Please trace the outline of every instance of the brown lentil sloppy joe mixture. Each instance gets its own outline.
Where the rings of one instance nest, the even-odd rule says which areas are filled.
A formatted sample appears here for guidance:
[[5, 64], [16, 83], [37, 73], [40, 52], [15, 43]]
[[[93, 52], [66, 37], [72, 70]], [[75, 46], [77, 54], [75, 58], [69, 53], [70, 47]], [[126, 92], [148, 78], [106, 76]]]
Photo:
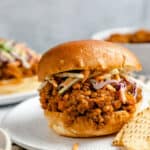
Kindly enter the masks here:
[[134, 33], [120, 34], [119, 33], [113, 34], [105, 40], [111, 42], [124, 43], [138, 43], [136, 44], [141, 43], [150, 43], [150, 31], [142, 29]]
[[137, 87], [136, 83], [128, 79], [126, 75], [120, 73], [120, 70], [115, 69], [110, 72], [102, 74], [95, 70], [89, 71], [88, 70], [84, 71], [74, 71], [59, 73], [52, 76], [48, 78], [48, 76], [42, 84], [40, 89], [40, 99], [43, 109], [45, 109], [54, 112], [61, 112], [67, 114], [68, 116], [66, 123], [68, 125], [72, 123], [77, 119], [81, 117], [85, 117], [92, 121], [96, 125], [103, 125], [111, 118], [111, 114], [114, 112], [123, 110], [131, 113], [135, 111], [136, 103], [140, 101], [142, 97], [141, 92], [141, 88]]

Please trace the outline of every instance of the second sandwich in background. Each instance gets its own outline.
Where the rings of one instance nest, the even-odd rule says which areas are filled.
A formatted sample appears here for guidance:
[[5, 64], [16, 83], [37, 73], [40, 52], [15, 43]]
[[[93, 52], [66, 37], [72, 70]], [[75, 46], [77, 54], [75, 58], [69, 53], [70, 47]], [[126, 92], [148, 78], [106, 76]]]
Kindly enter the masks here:
[[37, 79], [37, 68], [39, 61], [39, 55], [37, 54], [25, 45], [21, 43], [17, 43], [11, 40], [1, 39], [0, 40], [0, 94], [8, 94], [17, 93], [35, 90], [38, 88], [39, 84], [38, 80]]
[[48, 118], [50, 127], [57, 133], [61, 135], [73, 137], [90, 137], [106, 135], [114, 133], [120, 130], [120, 129], [137, 111], [142, 98], [141, 89], [129, 76], [129, 73], [133, 71], [140, 71], [142, 68], [139, 61], [134, 54], [127, 49], [112, 43], [95, 40], [83, 40], [81, 41], [75, 41], [62, 44], [51, 49], [42, 56], [39, 65], [38, 75], [39, 79], [42, 83], [40, 90], [40, 101], [46, 117]]

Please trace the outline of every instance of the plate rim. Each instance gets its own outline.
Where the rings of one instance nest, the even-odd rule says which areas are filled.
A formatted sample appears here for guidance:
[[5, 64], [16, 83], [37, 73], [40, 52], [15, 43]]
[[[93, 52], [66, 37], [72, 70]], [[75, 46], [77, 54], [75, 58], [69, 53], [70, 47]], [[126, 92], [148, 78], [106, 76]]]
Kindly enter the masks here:
[[[0, 93], [0, 106], [13, 104], [26, 100], [28, 98], [38, 95], [38, 91], [37, 90], [33, 90], [28, 92], [14, 93], [10, 94], [6, 95], [8, 94], [2, 95]], [[10, 99], [11, 98], [11, 100], [7, 100]]]

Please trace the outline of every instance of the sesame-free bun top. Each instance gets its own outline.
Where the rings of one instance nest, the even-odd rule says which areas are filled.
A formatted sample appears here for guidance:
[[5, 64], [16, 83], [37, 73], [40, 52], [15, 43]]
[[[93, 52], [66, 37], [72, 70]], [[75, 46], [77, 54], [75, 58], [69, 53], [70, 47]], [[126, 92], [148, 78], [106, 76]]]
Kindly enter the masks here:
[[72, 70], [98, 69], [103, 71], [106, 70], [110, 70], [116, 68], [120, 68], [129, 71], [140, 71], [142, 68], [141, 64], [133, 53], [127, 49], [119, 45], [113, 43], [96, 40], [81, 40], [79, 41], [74, 41], [61, 44], [50, 49], [43, 55], [40, 61], [39, 66], [38, 72], [39, 80], [44, 80], [45, 77], [56, 73], [61, 72]]

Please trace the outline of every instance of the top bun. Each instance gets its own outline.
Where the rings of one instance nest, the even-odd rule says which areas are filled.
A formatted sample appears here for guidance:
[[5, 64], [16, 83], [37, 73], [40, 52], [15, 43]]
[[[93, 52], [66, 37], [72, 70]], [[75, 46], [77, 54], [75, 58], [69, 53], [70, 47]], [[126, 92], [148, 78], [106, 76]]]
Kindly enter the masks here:
[[98, 69], [103, 71], [112, 69], [119, 68], [123, 69], [127, 71], [138, 71], [142, 69], [142, 67], [140, 63], [136, 57], [132, 52], [125, 48], [119, 45], [113, 43], [96, 40], [82, 40], [78, 41], [74, 41], [61, 44], [47, 51], [42, 57], [39, 64], [39, 70], [38, 72], [39, 80], [44, 80], [46, 76], [61, 72], [72, 70], [94, 69]]

